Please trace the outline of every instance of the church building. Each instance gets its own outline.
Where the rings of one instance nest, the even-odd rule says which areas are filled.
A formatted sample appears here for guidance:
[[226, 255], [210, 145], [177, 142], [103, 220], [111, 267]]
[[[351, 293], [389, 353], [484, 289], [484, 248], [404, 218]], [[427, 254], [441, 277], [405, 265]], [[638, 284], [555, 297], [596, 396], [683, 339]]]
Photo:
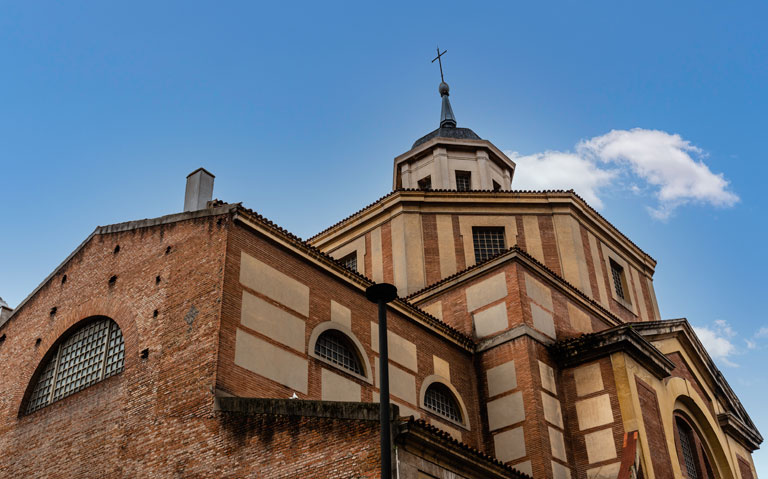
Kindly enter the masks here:
[[656, 261], [572, 191], [514, 191], [515, 163], [487, 139], [457, 124], [445, 82], [438, 87], [442, 102], [440, 124], [394, 160], [392, 192], [304, 241], [244, 205], [213, 200], [214, 175], [201, 168], [188, 175], [184, 212], [96, 228], [15, 310], [0, 302], [0, 477], [49, 478], [380, 478], [379, 422], [380, 364], [377, 306], [366, 299], [365, 290], [375, 283], [392, 283], [399, 297], [387, 305], [392, 474], [396, 479], [756, 479], [751, 453], [761, 445], [761, 434], [685, 319], [661, 319], [653, 279]]

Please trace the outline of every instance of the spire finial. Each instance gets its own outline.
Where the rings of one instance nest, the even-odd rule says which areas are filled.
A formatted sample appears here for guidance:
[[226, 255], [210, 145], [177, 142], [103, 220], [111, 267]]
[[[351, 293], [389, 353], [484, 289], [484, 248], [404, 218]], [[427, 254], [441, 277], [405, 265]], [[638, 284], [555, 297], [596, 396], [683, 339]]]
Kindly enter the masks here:
[[441, 58], [448, 51], [446, 50], [441, 53], [438, 45], [437, 50], [437, 57], [431, 61], [433, 64], [436, 59], [439, 63], [441, 76], [441, 82], [439, 86], [439, 92], [442, 98], [441, 118], [440, 125], [441, 128], [446, 127], [456, 128], [456, 122], [449, 99], [449, 86], [444, 80]]

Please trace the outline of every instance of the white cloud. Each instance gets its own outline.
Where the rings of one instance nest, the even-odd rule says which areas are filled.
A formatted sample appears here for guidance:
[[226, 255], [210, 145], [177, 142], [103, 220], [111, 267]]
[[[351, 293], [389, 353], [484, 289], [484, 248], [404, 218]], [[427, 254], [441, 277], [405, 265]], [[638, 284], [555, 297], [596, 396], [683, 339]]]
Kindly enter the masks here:
[[738, 352], [736, 347], [730, 340], [737, 335], [725, 320], [716, 320], [713, 327], [693, 327], [696, 334], [708, 352], [714, 359], [719, 361], [728, 366], [736, 367], [739, 366], [730, 359]]
[[[575, 146], [575, 153], [551, 151], [524, 156], [513, 152], [509, 154], [518, 165], [515, 174], [514, 187], [518, 189], [573, 189], [594, 206], [600, 208], [603, 204], [601, 197], [609, 186], [622, 187], [636, 194], [642, 194], [647, 191], [656, 199], [656, 204], [647, 208], [652, 217], [662, 220], [668, 219], [679, 206], [689, 203], [698, 203], [721, 207], [733, 206], [739, 200], [738, 196], [729, 190], [729, 182], [720, 174], [714, 174], [702, 160], [705, 156], [703, 151], [678, 135], [656, 130], [636, 129], [629, 130], [614, 130], [604, 135], [581, 141]], [[616, 181], [621, 176], [630, 180], [625, 187]]]
[[537, 190], [552, 189], [573, 189], [589, 203], [597, 208], [601, 208], [603, 204], [598, 194], [601, 189], [609, 185], [614, 178], [618, 175], [618, 171], [600, 169], [595, 162], [573, 153], [567, 153], [552, 151], [531, 155], [521, 156], [514, 152], [509, 155], [516, 164], [515, 176], [514, 180], [516, 188]]
[[763, 338], [768, 337], [768, 327], [764, 326], [763, 326], [754, 334], [755, 338]]

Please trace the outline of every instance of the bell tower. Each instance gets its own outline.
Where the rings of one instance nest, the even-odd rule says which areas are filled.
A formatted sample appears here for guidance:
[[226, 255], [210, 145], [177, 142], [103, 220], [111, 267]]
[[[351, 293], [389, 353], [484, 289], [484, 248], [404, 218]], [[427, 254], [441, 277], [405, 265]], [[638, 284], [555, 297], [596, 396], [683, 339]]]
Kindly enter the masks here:
[[438, 55], [433, 61], [440, 61], [441, 81], [438, 88], [441, 99], [441, 113], [439, 127], [416, 141], [410, 150], [394, 159], [393, 189], [456, 190], [460, 191], [481, 190], [509, 190], [515, 169], [515, 163], [489, 141], [482, 139], [471, 129], [457, 127], [457, 123], [449, 98], [449, 85], [444, 81], [441, 62], [441, 57], [445, 52], [440, 53], [438, 48]]

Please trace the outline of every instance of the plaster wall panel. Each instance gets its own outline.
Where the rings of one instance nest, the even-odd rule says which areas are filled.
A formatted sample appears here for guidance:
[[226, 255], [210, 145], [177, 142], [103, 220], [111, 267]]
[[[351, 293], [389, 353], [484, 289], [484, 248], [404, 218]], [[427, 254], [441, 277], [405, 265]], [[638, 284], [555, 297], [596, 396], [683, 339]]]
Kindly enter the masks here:
[[563, 423], [561, 407], [560, 401], [541, 390], [541, 396], [545, 420], [550, 423], [561, 428], [564, 427]]
[[550, 312], [543, 309], [533, 302], [530, 302], [531, 311], [533, 322], [533, 326], [540, 331], [553, 339], [556, 338], [556, 334], [553, 316]]
[[595, 299], [602, 305], [607, 308], [609, 306], [608, 295], [605, 284], [605, 279], [604, 275], [603, 264], [600, 259], [597, 240], [592, 233], [588, 233], [588, 238], [589, 246], [596, 277], [598, 289], [595, 293]]
[[467, 307], [468, 311], [471, 312], [507, 296], [507, 291], [506, 281], [504, 271], [497, 274], [466, 289]]
[[601, 371], [599, 363], [590, 364], [578, 367], [573, 370], [574, 379], [576, 388], [577, 396], [583, 396], [603, 390], [604, 388]]
[[503, 330], [507, 329], [508, 323], [506, 304], [502, 302], [480, 312], [472, 314], [475, 332], [477, 337], [485, 337]]
[[442, 311], [442, 301], [437, 301], [429, 305], [422, 307], [421, 309], [431, 315], [441, 320], [443, 316]]
[[398, 296], [403, 297], [409, 293], [408, 286], [408, 273], [406, 252], [404, 219], [403, 215], [398, 215], [391, 220], [391, 240], [394, 283], [398, 290]]
[[593, 331], [591, 320], [588, 314], [583, 311], [569, 302], [567, 305], [569, 320], [571, 325], [576, 331], [584, 333], [589, 333]]
[[494, 435], [494, 449], [496, 457], [503, 462], [513, 461], [526, 455], [526, 448], [523, 427], [521, 426]]
[[298, 317], [251, 294], [244, 290], [242, 298], [241, 311], [241, 324], [274, 340], [290, 347], [300, 352], [305, 352], [305, 321]]
[[459, 216], [460, 231], [467, 267], [474, 265], [476, 261], [474, 253], [474, 248], [472, 230], [473, 227], [504, 227], [504, 232], [505, 248], [509, 248], [512, 245], [516, 244], [517, 230], [516, 220], [514, 216], [508, 215], [503, 216]]
[[236, 332], [235, 357], [235, 364], [302, 393], [307, 395], [308, 383], [308, 364], [307, 360], [258, 338], [238, 328]]
[[[390, 393], [395, 396], [413, 405], [418, 405], [417, 395], [415, 381], [415, 376], [391, 364], [390, 363], [389, 369]], [[375, 376], [376, 386], [379, 387], [380, 378], [378, 373], [379, 369], [379, 358], [375, 358]]]
[[650, 278], [646, 278], [647, 285], [653, 308], [653, 312], [655, 316], [653, 320], [660, 320], [661, 318], [656, 298], [655, 291], [653, 286], [653, 282]]
[[321, 378], [321, 397], [323, 401], [340, 401], [357, 402], [361, 401], [361, 386], [353, 381], [332, 372], [326, 369], [322, 369]]
[[640, 281], [640, 277], [638, 272], [634, 267], [630, 267], [632, 278], [633, 287], [639, 308], [640, 315], [643, 320], [650, 320], [648, 313], [647, 305], [645, 299]]
[[404, 218], [406, 249], [408, 283], [407, 287], [409, 293], [419, 290], [426, 286], [426, 274], [421, 216], [416, 214], [404, 214]]
[[533, 477], [532, 466], [532, 464], [530, 460], [528, 460], [523, 462], [515, 464], [512, 467], [518, 470], [518, 471], [528, 475], [529, 476]]
[[589, 464], [609, 460], [617, 457], [615, 444], [613, 436], [613, 432], [611, 428], [607, 428], [602, 430], [587, 434], [584, 436], [588, 459]]
[[620, 467], [620, 463], [617, 462], [612, 464], [606, 465], [601, 466], [587, 470], [587, 479], [617, 479]]
[[489, 396], [491, 397], [517, 388], [517, 383], [515, 363], [513, 360], [487, 370], [487, 379]]
[[523, 215], [522, 219], [525, 239], [526, 251], [543, 264], [545, 264], [543, 249], [539, 227], [539, 223], [538, 216], [530, 215]]
[[[388, 345], [388, 349], [389, 359], [415, 372], [417, 371], [417, 349], [415, 344], [389, 330], [387, 335]], [[379, 332], [377, 323], [371, 322], [371, 347], [375, 352], [379, 352]]]
[[614, 422], [613, 412], [611, 407], [609, 395], [604, 394], [596, 397], [581, 400], [576, 402], [576, 411], [580, 430], [584, 430]]
[[450, 366], [448, 362], [442, 359], [437, 356], [433, 355], [433, 360], [434, 374], [442, 377], [448, 380], [450, 384]]
[[554, 312], [551, 289], [535, 279], [529, 274], [525, 273], [525, 281], [527, 296], [544, 308]]
[[344, 326], [351, 331], [351, 310], [348, 308], [332, 300], [331, 301], [331, 320], [339, 324]]
[[552, 468], [553, 474], [553, 479], [571, 479], [571, 473], [570, 469], [565, 466], [554, 461], [551, 461]]
[[241, 252], [240, 279], [241, 284], [272, 299], [281, 304], [290, 308], [306, 317], [309, 313], [309, 287], [267, 265], [244, 252]]
[[549, 439], [552, 456], [565, 462], [567, 462], [566, 455], [563, 433], [560, 431], [550, 426], [548, 426]]
[[384, 281], [383, 272], [383, 262], [382, 239], [381, 228], [379, 227], [371, 231], [371, 260], [372, 266], [371, 277], [375, 282], [379, 283]]
[[487, 403], [489, 429], [492, 431], [517, 423], [525, 419], [525, 415], [522, 392], [517, 392], [510, 395], [491, 401]]
[[555, 377], [553, 368], [546, 364], [541, 361], [538, 361], [541, 382], [544, 389], [550, 392], [555, 395], [557, 395], [557, 390]]
[[442, 279], [457, 272], [456, 258], [452, 219], [450, 215], [437, 215], [436, 219], [438, 242], [438, 249], [440, 260], [440, 271]]
[[553, 217], [560, 256], [563, 269], [563, 275], [565, 279], [580, 289], [589, 296], [592, 297], [592, 293], [591, 288], [579, 223], [573, 217], [565, 215], [554, 215]]

